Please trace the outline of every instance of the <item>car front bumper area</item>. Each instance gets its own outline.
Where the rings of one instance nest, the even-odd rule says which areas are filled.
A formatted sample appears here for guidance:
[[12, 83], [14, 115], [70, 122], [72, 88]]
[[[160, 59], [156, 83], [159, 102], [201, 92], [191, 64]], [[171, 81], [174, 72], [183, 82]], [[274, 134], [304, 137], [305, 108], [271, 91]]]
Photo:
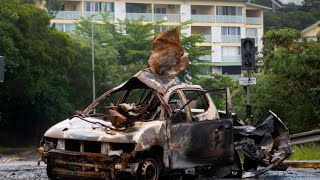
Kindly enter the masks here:
[[121, 166], [113, 164], [116, 162], [123, 162], [121, 157], [115, 156], [109, 156], [98, 153], [78, 152], [69, 151], [56, 149], [52, 149], [44, 153], [47, 160], [47, 171], [56, 177], [63, 178], [86, 179], [90, 178], [91, 179], [114, 179], [117, 173], [118, 172], [124, 170]]

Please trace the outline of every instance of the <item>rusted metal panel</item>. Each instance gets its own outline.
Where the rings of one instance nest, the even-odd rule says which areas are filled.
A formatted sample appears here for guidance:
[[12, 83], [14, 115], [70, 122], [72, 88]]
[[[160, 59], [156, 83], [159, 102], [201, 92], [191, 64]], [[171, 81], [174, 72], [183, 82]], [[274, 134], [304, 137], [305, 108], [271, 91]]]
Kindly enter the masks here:
[[148, 62], [149, 66], [155, 69], [156, 73], [164, 77], [168, 77], [170, 79], [174, 79], [180, 71], [184, 70], [188, 66], [189, 62], [188, 54], [183, 52], [180, 42], [179, 37], [179, 33], [177, 28], [174, 28], [167, 31], [157, 34], [154, 38], [152, 49], [152, 53], [150, 57]]
[[181, 123], [169, 125], [170, 135], [169, 145], [170, 149], [171, 163], [171, 168], [175, 169], [188, 168], [199, 166], [209, 166], [219, 161], [223, 160], [227, 163], [233, 163], [234, 159], [233, 129], [232, 128], [232, 119], [224, 119], [226, 120], [212, 121], [208, 121], [196, 122], [180, 124]]
[[53, 174], [60, 176], [58, 177], [69, 178], [73, 178], [77, 177], [77, 179], [81, 178], [88, 179], [88, 178], [93, 179], [111, 179], [110, 176], [111, 173], [109, 172], [104, 172], [86, 171], [73, 171], [57, 167], [53, 169]]
[[100, 126], [97, 122], [101, 123], [108, 127], [112, 123], [101, 120], [92, 118], [85, 118], [94, 123], [91, 123], [84, 121], [79, 118], [75, 117], [70, 120], [63, 121], [52, 127], [45, 133], [44, 137], [50, 137], [60, 139], [73, 139], [90, 141], [94, 141], [116, 143], [134, 143], [137, 145], [136, 150], [139, 151], [146, 149], [150, 144], [157, 144], [156, 142], [160, 143], [159, 144], [164, 142], [164, 135], [166, 126], [164, 121], [136, 122], [135, 126], [131, 128], [126, 129], [119, 131], [112, 130], [113, 133], [107, 133], [103, 126]]

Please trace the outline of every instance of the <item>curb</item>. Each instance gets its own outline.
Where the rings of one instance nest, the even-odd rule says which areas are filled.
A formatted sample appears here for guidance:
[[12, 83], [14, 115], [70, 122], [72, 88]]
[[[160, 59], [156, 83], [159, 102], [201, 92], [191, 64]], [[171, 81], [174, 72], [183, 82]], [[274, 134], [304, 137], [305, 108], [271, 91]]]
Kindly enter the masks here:
[[306, 160], [308, 161], [303, 160], [299, 161], [287, 160], [288, 161], [284, 161], [284, 164], [288, 165], [289, 167], [298, 168], [316, 168], [314, 169], [320, 168], [320, 160]]

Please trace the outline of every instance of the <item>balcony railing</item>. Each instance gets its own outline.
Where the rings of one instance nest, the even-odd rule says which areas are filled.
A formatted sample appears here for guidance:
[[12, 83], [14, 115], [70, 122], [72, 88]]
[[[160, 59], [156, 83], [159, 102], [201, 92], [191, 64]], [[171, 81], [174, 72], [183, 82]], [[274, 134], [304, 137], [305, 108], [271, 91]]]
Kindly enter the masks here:
[[126, 13], [126, 18], [129, 20], [139, 20], [141, 17], [143, 21], [152, 21], [152, 14], [150, 13]]
[[155, 17], [155, 21], [160, 21], [164, 20], [170, 22], [180, 22], [180, 15], [178, 14], [155, 14], [154, 19]]
[[205, 35], [204, 34], [205, 42], [210, 43], [212, 42], [212, 36], [210, 35]]
[[239, 55], [236, 55], [232, 56], [222, 56], [222, 62], [241, 62], [241, 56]]
[[[79, 11], [60, 11], [55, 15], [55, 19], [66, 19], [75, 20], [79, 20], [82, 16], [86, 18], [91, 17], [95, 20], [102, 20], [102, 17], [100, 13], [98, 12], [83, 12], [83, 14]], [[112, 12], [110, 12], [110, 17], [109, 17], [112, 21], [114, 18], [114, 13]]]
[[211, 63], [212, 59], [212, 55], [207, 55], [199, 57], [200, 60], [210, 61]]
[[74, 20], [80, 19], [81, 16], [81, 12], [79, 11], [58, 11], [56, 15], [55, 14], [55, 19], [76, 19]]
[[239, 35], [222, 35], [221, 38], [221, 42], [240, 42], [241, 40], [241, 36]]
[[262, 24], [262, 19], [258, 17], [246, 17], [246, 24], [249, 24], [258, 25]]
[[208, 23], [215, 22], [215, 16], [213, 15], [191, 15], [191, 19], [195, 22]]
[[216, 22], [229, 23], [243, 23], [243, 16], [226, 15], [225, 15], [217, 15], [216, 18]]
[[[100, 13], [98, 12], [87, 12], [85, 11], [83, 15], [83, 17], [87, 18], [91, 17], [95, 20], [101, 20], [103, 19]], [[114, 20], [114, 12], [110, 12], [109, 19], [110, 20]]]

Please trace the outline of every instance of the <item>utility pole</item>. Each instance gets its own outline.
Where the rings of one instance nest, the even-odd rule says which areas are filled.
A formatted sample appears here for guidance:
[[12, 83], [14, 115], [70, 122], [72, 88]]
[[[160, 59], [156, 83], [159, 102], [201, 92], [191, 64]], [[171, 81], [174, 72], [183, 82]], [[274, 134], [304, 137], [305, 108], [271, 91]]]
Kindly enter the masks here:
[[[92, 57], [92, 98], [94, 102], [96, 98], [95, 96], [96, 96], [95, 90], [96, 92], [95, 87], [95, 65], [94, 50], [94, 39], [93, 24], [93, 17], [96, 15], [92, 15], [94, 16], [91, 16], [91, 41]], [[96, 109], [93, 109], [93, 113], [96, 113]]]
[[255, 62], [255, 56], [256, 52], [255, 43], [255, 39], [253, 38], [244, 38], [246, 39], [241, 39], [241, 47], [242, 63], [242, 67], [241, 65], [242, 70], [246, 70], [246, 78], [240, 78], [239, 81], [240, 85], [242, 85], [246, 87], [246, 96], [247, 94], [246, 103], [246, 122], [250, 125], [252, 120], [251, 103], [251, 98], [250, 85], [256, 84], [256, 79], [250, 77], [250, 70], [254, 70], [256, 69]]
[[4, 82], [4, 76], [5, 64], [5, 60], [4, 56], [0, 56], [0, 83]]
[[[5, 64], [5, 60], [4, 56], [0, 56], [0, 87], [1, 87], [2, 83], [4, 82], [4, 78]], [[2, 101], [3, 95], [2, 93], [3, 93], [1, 90], [2, 88], [0, 88], [0, 101], [0, 106], [2, 106], [2, 102], [3, 103]], [[2, 107], [0, 110], [0, 123], [2, 120], [2, 110], [1, 112]]]

